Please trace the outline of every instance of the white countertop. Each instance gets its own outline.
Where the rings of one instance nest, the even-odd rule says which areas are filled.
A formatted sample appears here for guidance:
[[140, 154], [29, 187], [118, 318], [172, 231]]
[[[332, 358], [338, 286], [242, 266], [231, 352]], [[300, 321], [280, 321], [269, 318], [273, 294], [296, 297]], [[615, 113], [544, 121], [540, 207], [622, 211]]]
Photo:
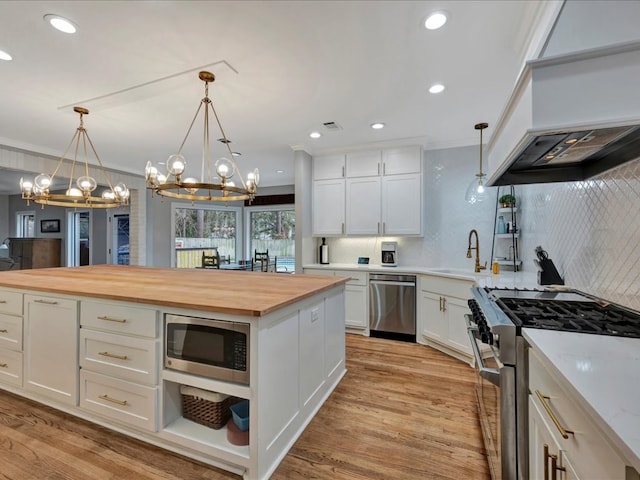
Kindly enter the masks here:
[[524, 328], [522, 333], [525, 338], [550, 364], [556, 374], [565, 379], [573, 394], [587, 413], [624, 457], [639, 472], [640, 470], [640, 339], [627, 338]]
[[530, 272], [518, 272], [504, 271], [497, 275], [493, 275], [489, 272], [484, 271], [477, 274], [471, 270], [442, 267], [400, 266], [394, 267], [382, 266], [378, 264], [369, 264], [365, 265], [353, 264], [308, 264], [303, 266], [304, 269], [349, 270], [356, 270], [365, 271], [373, 273], [386, 273], [426, 275], [434, 275], [450, 278], [474, 281], [480, 286], [485, 287], [520, 288], [536, 288], [541, 289], [545, 287], [537, 285], [537, 274]]

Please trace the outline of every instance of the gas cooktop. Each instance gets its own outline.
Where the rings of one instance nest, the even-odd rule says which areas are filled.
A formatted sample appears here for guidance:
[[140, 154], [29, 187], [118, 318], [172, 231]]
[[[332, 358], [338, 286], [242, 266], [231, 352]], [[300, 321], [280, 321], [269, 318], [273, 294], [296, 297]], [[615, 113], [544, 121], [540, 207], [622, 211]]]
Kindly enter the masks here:
[[640, 338], [640, 312], [635, 311], [577, 291], [565, 291], [559, 292], [549, 291], [498, 289], [486, 289], [489, 296], [517, 327], [546, 329], [636, 338]]

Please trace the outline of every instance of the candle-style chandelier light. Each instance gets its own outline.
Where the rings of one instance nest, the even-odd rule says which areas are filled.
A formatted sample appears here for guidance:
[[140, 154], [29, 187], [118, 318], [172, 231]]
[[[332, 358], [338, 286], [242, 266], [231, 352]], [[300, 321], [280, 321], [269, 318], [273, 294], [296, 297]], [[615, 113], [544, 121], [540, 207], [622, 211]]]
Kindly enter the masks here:
[[[205, 84], [205, 97], [201, 100], [194, 117], [180, 146], [177, 153], [170, 155], [166, 163], [166, 174], [161, 173], [161, 169], [148, 161], [145, 170], [146, 186], [155, 194], [166, 197], [195, 201], [211, 201], [224, 202], [244, 200], [253, 200], [259, 183], [259, 170], [255, 169], [248, 173], [246, 182], [242, 177], [234, 158], [238, 154], [232, 151], [230, 146], [231, 142], [225, 134], [213, 104], [208, 95], [209, 84], [215, 80], [214, 74], [206, 71], [201, 71], [198, 76]], [[204, 110], [204, 131], [201, 170], [200, 179], [189, 177], [183, 178], [187, 163], [182, 153], [183, 148], [201, 110]], [[218, 141], [223, 144], [226, 156], [219, 157], [212, 166], [209, 126], [209, 107], [222, 134]], [[236, 186], [232, 178], [236, 173], [241, 184]]]
[[[124, 183], [118, 183], [113, 186], [103, 165], [83, 124], [83, 115], [89, 115], [89, 110], [83, 107], [76, 106], [73, 110], [80, 115], [80, 123], [51, 176], [44, 173], [37, 175], [33, 181], [23, 178], [19, 181], [22, 198], [26, 200], [28, 205], [32, 201], [43, 206], [47, 205], [80, 208], [115, 208], [128, 205], [130, 192]], [[64, 193], [51, 193], [50, 189], [72, 145], [75, 145], [74, 157], [71, 166], [68, 186]], [[104, 176], [104, 180], [108, 188], [104, 190], [100, 196], [92, 196], [98, 185], [95, 178], [89, 176], [88, 145], [91, 149]], [[80, 175], [74, 183], [79, 151], [84, 156], [84, 175]]]

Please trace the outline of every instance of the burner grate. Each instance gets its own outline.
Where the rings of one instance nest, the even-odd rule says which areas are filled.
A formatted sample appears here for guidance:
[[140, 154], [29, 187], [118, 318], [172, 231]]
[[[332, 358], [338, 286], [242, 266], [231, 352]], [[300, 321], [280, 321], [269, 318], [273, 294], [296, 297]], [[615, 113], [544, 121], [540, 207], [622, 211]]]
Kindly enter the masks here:
[[558, 330], [606, 335], [640, 338], [640, 314], [616, 305], [610, 304], [603, 305], [592, 301], [566, 301], [547, 299], [499, 298], [497, 302], [503, 310], [517, 326], [523, 327]]

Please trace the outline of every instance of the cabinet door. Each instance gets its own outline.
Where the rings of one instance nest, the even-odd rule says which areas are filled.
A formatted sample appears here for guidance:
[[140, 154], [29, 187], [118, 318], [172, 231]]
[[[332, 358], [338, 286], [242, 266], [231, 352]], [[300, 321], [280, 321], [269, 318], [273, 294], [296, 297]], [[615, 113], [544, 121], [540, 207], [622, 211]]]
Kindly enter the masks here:
[[312, 222], [314, 235], [339, 235], [344, 234], [345, 214], [345, 183], [343, 179], [337, 180], [326, 180], [313, 182]]
[[442, 310], [442, 306], [444, 297], [435, 293], [422, 291], [421, 294], [421, 311], [423, 326], [423, 334], [431, 339], [435, 340], [442, 343], [446, 343], [448, 336], [448, 328]]
[[382, 151], [383, 171], [383, 175], [392, 175], [414, 173], [420, 173], [422, 162], [422, 147], [418, 145], [410, 146], [386, 149]]
[[62, 403], [77, 405], [78, 397], [78, 309], [76, 301], [56, 298], [31, 295], [25, 295], [24, 376], [24, 385], [27, 390], [52, 398]]
[[321, 155], [313, 157], [313, 180], [323, 180], [344, 178], [345, 174], [345, 154], [333, 154], [331, 155]]
[[469, 313], [469, 308], [466, 300], [453, 297], [443, 297], [443, 309], [445, 313], [446, 320], [448, 327], [448, 339], [450, 346], [469, 355], [473, 354], [471, 347], [466, 325], [464, 318], [465, 314]]
[[380, 177], [364, 177], [360, 178], [347, 179], [346, 184], [347, 199], [346, 226], [346, 230], [347, 234], [361, 234], [376, 235], [380, 233], [381, 212], [380, 187], [381, 184]]
[[383, 229], [382, 234], [389, 235], [422, 235], [422, 179], [421, 174], [411, 174], [409, 175], [396, 175], [383, 177], [382, 184], [382, 211]]
[[345, 322], [347, 326], [366, 329], [368, 324], [368, 310], [367, 287], [346, 284], [345, 289]]
[[346, 177], [380, 176], [381, 171], [381, 161], [382, 155], [380, 150], [373, 151], [354, 152], [346, 154]]

